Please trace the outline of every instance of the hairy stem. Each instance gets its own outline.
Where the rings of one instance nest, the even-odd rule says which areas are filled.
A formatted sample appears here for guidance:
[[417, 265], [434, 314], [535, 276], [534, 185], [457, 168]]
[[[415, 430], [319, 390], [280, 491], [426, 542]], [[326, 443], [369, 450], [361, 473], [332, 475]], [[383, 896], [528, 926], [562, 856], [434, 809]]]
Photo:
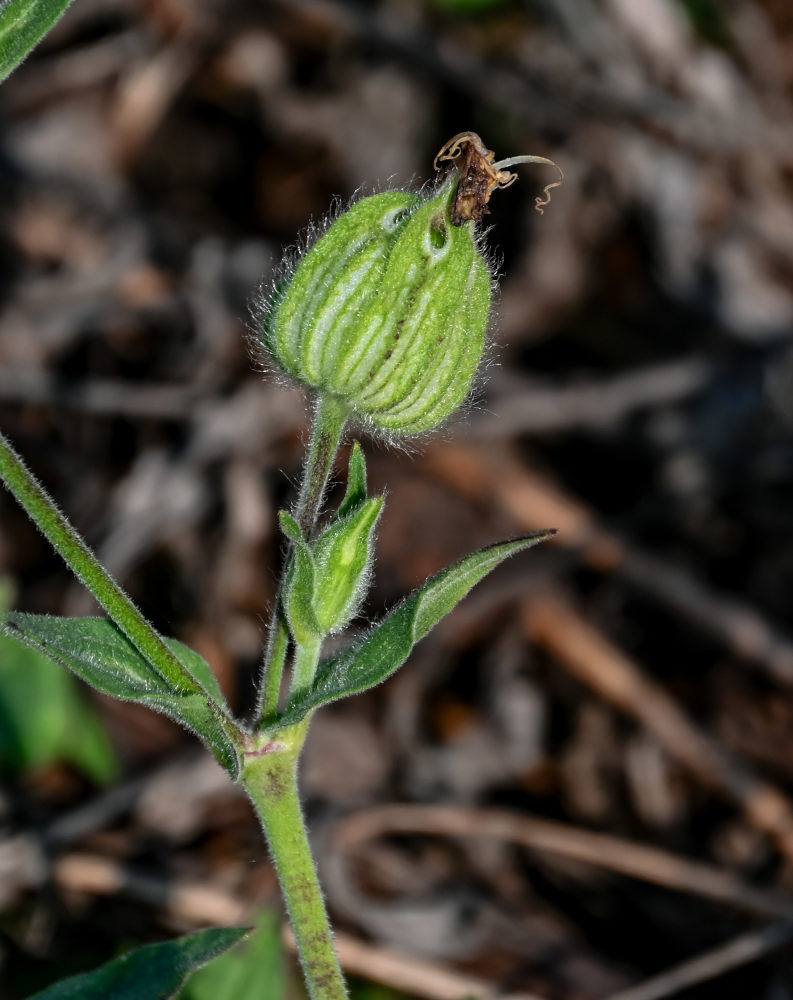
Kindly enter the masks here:
[[345, 1000], [347, 992], [333, 944], [331, 931], [309, 844], [297, 790], [297, 760], [305, 735], [308, 719], [292, 729], [280, 732], [256, 754], [247, 754], [243, 769], [242, 782], [257, 812], [270, 848], [295, 936], [308, 991], [312, 1000]]
[[[295, 515], [306, 537], [310, 537], [317, 520], [347, 419], [347, 411], [342, 402], [324, 393], [317, 399], [309, 448]], [[291, 545], [287, 554], [269, 629], [269, 637], [264, 657], [259, 701], [257, 712], [259, 721], [268, 719], [277, 714], [288, 643], [288, 632], [280, 605], [280, 597], [283, 583], [291, 558]]]
[[[200, 691], [200, 686], [110, 574], [100, 563], [4, 436], [0, 433], [0, 478], [18, 502], [71, 570], [86, 587], [111, 619], [150, 663], [169, 681], [183, 691]], [[242, 740], [241, 730], [235, 733]]]
[[328, 394], [318, 396], [308, 455], [295, 516], [306, 537], [310, 538], [320, 511], [325, 491], [332, 469], [348, 414], [345, 405], [338, 399]]
[[269, 719], [278, 712], [282, 679], [289, 641], [288, 627], [280, 608], [280, 585], [276, 601], [276, 605], [269, 628], [269, 635], [264, 657], [262, 683], [257, 714], [259, 720]]

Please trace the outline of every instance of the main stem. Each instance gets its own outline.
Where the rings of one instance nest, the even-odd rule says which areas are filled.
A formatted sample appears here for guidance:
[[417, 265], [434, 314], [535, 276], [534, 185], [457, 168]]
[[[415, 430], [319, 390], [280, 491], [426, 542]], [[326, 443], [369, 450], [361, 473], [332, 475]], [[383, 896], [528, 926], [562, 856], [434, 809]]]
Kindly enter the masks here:
[[[295, 514], [306, 537], [310, 537], [317, 520], [347, 419], [348, 413], [342, 402], [333, 396], [322, 394], [317, 399], [308, 453]], [[280, 605], [281, 588], [291, 557], [291, 550], [287, 554], [269, 629], [269, 639], [265, 652], [258, 710], [259, 721], [273, 716], [278, 712], [280, 691], [288, 644], [288, 633]]]
[[247, 755], [242, 774], [242, 782], [258, 814], [270, 848], [295, 936], [308, 991], [312, 1000], [346, 1000], [347, 991], [333, 944], [331, 931], [310, 848], [297, 790], [297, 762], [308, 724], [306, 720], [292, 729], [280, 732], [257, 753]]
[[[271, 851], [296, 941], [309, 995], [314, 1000], [346, 1000], [347, 991], [333, 944], [331, 930], [312, 856], [299, 799], [297, 783], [297, 763], [311, 716], [297, 726], [279, 732], [258, 751], [245, 756], [241, 780], [258, 814]], [[347, 409], [335, 397], [320, 395], [317, 401], [309, 448], [295, 516], [306, 538], [310, 538], [314, 530], [347, 418]], [[280, 603], [281, 590], [291, 556], [291, 549], [287, 555], [270, 627], [270, 636], [265, 655], [259, 710], [260, 721], [276, 715], [289, 638]], [[310, 648], [296, 646], [293, 668], [292, 693], [310, 685], [319, 658], [320, 646], [319, 642]]]

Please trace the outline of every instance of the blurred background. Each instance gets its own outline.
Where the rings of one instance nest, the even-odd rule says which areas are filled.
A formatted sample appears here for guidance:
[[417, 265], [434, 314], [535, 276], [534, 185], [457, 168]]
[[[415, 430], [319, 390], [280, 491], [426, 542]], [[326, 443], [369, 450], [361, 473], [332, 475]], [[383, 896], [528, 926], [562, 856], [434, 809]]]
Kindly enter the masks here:
[[[307, 811], [344, 963], [367, 1000], [512, 996], [513, 1000], [793, 999], [793, 596], [793, 6], [775, 0], [77, 0], [61, 24], [0, 90], [0, 425], [155, 625], [203, 653], [239, 711], [249, 708], [282, 548], [274, 514], [290, 502], [307, 426], [304, 396], [254, 369], [245, 342], [251, 296], [311, 220], [320, 220], [337, 197], [431, 179], [433, 156], [454, 133], [475, 129], [499, 158], [528, 152], [556, 159], [567, 178], [542, 217], [532, 207], [552, 171], [521, 167], [517, 184], [492, 198], [488, 242], [502, 262], [490, 369], [475, 406], [410, 455], [367, 442], [373, 490], [388, 489], [374, 587], [359, 627], [442, 566], [476, 546], [539, 528], [559, 528], [556, 541], [516, 558], [484, 582], [384, 687], [324, 710], [314, 722], [301, 775]], [[137, 944], [262, 913], [254, 970], [194, 980], [191, 1000], [300, 997], [288, 943], [279, 944], [277, 886], [248, 804], [188, 735], [154, 714], [92, 695], [61, 672], [4, 640], [0, 655], [0, 995], [13, 1000]], [[1, 602], [35, 613], [94, 614], [95, 607], [6, 494], [0, 494]]]

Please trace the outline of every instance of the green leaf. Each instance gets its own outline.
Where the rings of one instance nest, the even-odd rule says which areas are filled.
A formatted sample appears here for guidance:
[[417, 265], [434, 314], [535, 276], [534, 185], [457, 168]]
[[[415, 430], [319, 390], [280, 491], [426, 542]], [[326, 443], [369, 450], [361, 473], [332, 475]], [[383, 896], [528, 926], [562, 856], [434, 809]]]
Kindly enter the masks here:
[[238, 756], [232, 734], [235, 725], [216, 680], [208, 664], [196, 653], [174, 639], [165, 639], [166, 643], [192, 675], [194, 684], [183, 690], [161, 675], [138, 651], [120, 630], [110, 620], [98, 618], [62, 618], [13, 612], [7, 615], [7, 625], [0, 624], [0, 631], [73, 671], [80, 678], [104, 694], [121, 699], [134, 701], [164, 713], [197, 733], [207, 744], [223, 767], [236, 779], [239, 769]]
[[278, 720], [278, 726], [294, 724], [315, 708], [376, 686], [396, 671], [406, 660], [415, 644], [429, 632], [470, 590], [481, 579], [507, 558], [548, 538], [554, 532], [542, 532], [487, 547], [470, 554], [432, 578], [386, 616], [380, 624], [340, 655], [322, 665], [312, 686], [295, 700]]
[[366, 500], [367, 492], [367, 473], [365, 457], [359, 442], [355, 440], [351, 451], [348, 469], [348, 481], [346, 493], [334, 519], [341, 519], [350, 513]]
[[47, 657], [0, 635], [0, 770], [17, 770], [41, 767], [63, 761], [70, 763], [98, 783], [108, 783], [118, 776], [119, 766], [113, 747], [97, 715], [83, 696], [72, 677]]
[[24, 59], [61, 17], [69, 6], [71, 0], [6, 0], [0, 7], [0, 81], [4, 80]]
[[273, 910], [265, 910], [257, 917], [255, 930], [245, 942], [199, 972], [191, 981], [180, 996], [180, 1000], [266, 1000], [284, 1000], [288, 988], [283, 950], [281, 940], [279, 916]]
[[165, 1000], [175, 996], [193, 972], [232, 947], [249, 933], [248, 928], [211, 928], [178, 939], [144, 946], [105, 964], [97, 970], [65, 979], [35, 994], [30, 1000]]

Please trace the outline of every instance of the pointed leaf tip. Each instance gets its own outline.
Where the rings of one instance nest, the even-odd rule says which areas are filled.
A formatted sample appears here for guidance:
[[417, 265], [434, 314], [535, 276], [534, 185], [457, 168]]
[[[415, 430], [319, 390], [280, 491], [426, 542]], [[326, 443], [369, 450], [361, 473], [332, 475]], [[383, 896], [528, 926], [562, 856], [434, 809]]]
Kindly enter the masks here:
[[479, 581], [509, 557], [536, 545], [550, 537], [547, 532], [540, 532], [485, 547], [460, 560], [437, 575], [422, 588], [413, 621], [413, 641], [418, 642], [450, 611], [456, 606]]
[[365, 456], [359, 442], [354, 441], [351, 452], [348, 469], [348, 481], [346, 493], [336, 515], [336, 519], [341, 519], [350, 513], [366, 500], [367, 492], [367, 472]]

